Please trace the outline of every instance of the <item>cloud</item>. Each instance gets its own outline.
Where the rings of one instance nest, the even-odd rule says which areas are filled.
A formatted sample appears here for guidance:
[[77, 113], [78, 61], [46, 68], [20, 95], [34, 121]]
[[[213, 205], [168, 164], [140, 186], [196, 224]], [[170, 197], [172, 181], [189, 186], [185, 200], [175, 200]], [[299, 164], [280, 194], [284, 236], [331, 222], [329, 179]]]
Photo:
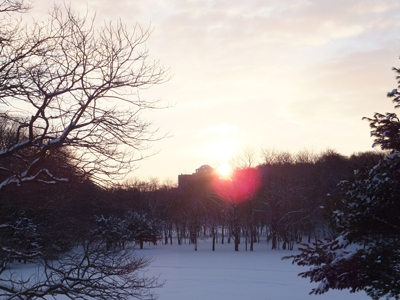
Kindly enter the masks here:
[[[178, 164], [189, 166], [188, 171], [207, 162], [197, 158], [206, 153], [217, 153], [217, 149], [234, 142], [239, 149], [248, 144], [285, 149], [340, 145], [340, 150], [351, 147], [356, 150], [362, 149], [360, 138], [364, 137], [370, 147], [368, 125], [360, 121], [362, 116], [370, 116], [376, 111], [382, 112], [393, 111], [393, 105], [384, 95], [396, 85], [395, 75], [389, 70], [393, 66], [400, 65], [398, 61], [400, 42], [398, 35], [400, 24], [400, 2], [396, 0], [237, 0], [224, 1], [204, 0], [88, 0], [87, 5], [77, 0], [71, 0], [71, 6], [85, 13], [87, 7], [91, 13], [97, 10], [97, 21], [121, 19], [129, 27], [138, 21], [145, 26], [151, 23], [154, 30], [146, 44], [150, 52], [150, 60], [160, 60], [163, 66], [171, 67], [174, 78], [164, 85], [140, 92], [147, 99], [161, 99], [175, 106], [168, 111], [154, 117], [155, 124], [162, 129], [166, 128], [174, 137], [162, 142], [162, 161], [168, 171], [177, 173]], [[48, 1], [36, 0], [33, 6], [40, 5], [39, 14], [49, 9]]]
[[331, 38], [345, 38], [358, 35], [363, 32], [364, 32], [364, 27], [360, 25], [355, 24], [348, 26], [340, 24], [338, 24], [332, 21], [328, 21], [324, 23], [323, 23], [322, 27], [327, 33]]

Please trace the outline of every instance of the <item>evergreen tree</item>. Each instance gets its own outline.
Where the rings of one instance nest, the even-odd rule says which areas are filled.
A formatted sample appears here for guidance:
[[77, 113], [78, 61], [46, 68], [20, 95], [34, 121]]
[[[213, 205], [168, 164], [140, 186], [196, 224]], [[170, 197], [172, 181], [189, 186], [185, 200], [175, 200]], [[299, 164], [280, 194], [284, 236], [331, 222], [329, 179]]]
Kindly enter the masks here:
[[[332, 210], [330, 216], [331, 225], [338, 233], [336, 238], [324, 241], [318, 241], [312, 245], [303, 244], [300, 254], [286, 257], [293, 259], [293, 263], [305, 266], [312, 266], [309, 270], [298, 274], [305, 278], [309, 278], [311, 282], [319, 282], [318, 286], [312, 290], [310, 294], [321, 294], [331, 289], [348, 289], [352, 292], [363, 290], [374, 300], [383, 297], [399, 299], [400, 295], [400, 224], [400, 134], [400, 122], [395, 113], [388, 113], [384, 115], [376, 113], [374, 118], [366, 118], [370, 123], [372, 129], [371, 135], [375, 137], [374, 145], [378, 145], [385, 150], [390, 150], [391, 154], [384, 158], [374, 167], [355, 170], [353, 177], [340, 183], [344, 196], [338, 201], [332, 201], [328, 207]], [[394, 89], [388, 96], [395, 96], [394, 102], [400, 103], [400, 93]]]

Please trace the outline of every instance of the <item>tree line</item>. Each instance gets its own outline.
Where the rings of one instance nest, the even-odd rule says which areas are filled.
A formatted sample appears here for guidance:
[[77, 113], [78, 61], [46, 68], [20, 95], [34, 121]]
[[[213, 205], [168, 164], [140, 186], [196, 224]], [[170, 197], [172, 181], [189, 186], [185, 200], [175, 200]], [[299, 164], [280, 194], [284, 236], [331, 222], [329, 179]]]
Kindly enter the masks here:
[[381, 152], [366, 152], [354, 154], [348, 157], [331, 150], [317, 154], [307, 151], [303, 151], [296, 155], [272, 150], [265, 152], [265, 162], [253, 167], [244, 166], [235, 169], [230, 178], [222, 178], [217, 172], [210, 170], [197, 173], [189, 183], [176, 187], [160, 185], [155, 181], [146, 183], [138, 181], [112, 188], [113, 191], [124, 204], [158, 222], [160, 227], [159, 237], [165, 244], [191, 242], [196, 247], [198, 237], [210, 238], [213, 251], [216, 243], [233, 243], [235, 250], [239, 251], [239, 244], [243, 244], [245, 249], [253, 250], [254, 244], [264, 237], [270, 243], [272, 249], [293, 249], [294, 243], [301, 241], [305, 238], [309, 241], [313, 239], [332, 236], [334, 232], [329, 226], [327, 218], [328, 212], [324, 209], [327, 198], [340, 196], [339, 182], [344, 178], [350, 178], [354, 175], [351, 170], [357, 166], [374, 166], [385, 154]]
[[[25, 182], [22, 188], [17, 185], [7, 185], [0, 195], [1, 214], [0, 219], [0, 237], [4, 252], [2, 256], [20, 260], [27, 260], [38, 256], [55, 257], [72, 249], [77, 244], [96, 237], [103, 242], [107, 249], [123, 246], [133, 242], [142, 248], [145, 242], [172, 244], [192, 243], [197, 250], [197, 238], [209, 238], [211, 250], [215, 250], [218, 243], [232, 243], [236, 251], [243, 245], [242, 249], [253, 251], [255, 243], [263, 239], [269, 242], [272, 249], [293, 249], [295, 244], [305, 239], [309, 242], [316, 239], [334, 236], [335, 232], [329, 225], [327, 208], [330, 198], [340, 197], [340, 180], [355, 177], [351, 171], [358, 166], [371, 167], [384, 157], [384, 152], [365, 152], [344, 156], [333, 150], [327, 150], [319, 154], [303, 151], [295, 155], [285, 152], [270, 150], [264, 152], [264, 162], [252, 167], [246, 165], [235, 169], [229, 178], [222, 178], [214, 169], [197, 173], [193, 180], [184, 185], [162, 184], [156, 179], [145, 181], [136, 180], [106, 188], [98, 185], [90, 179], [79, 176], [73, 177], [68, 181], [50, 185], [46, 182]], [[68, 169], [64, 163], [69, 155], [60, 151], [47, 159], [48, 170], [60, 177], [69, 174], [79, 174], [78, 170]], [[7, 144], [6, 140], [15, 135], [15, 129], [3, 123], [0, 127], [0, 142]]]
[[[284, 152], [268, 151], [265, 157], [265, 162], [254, 167], [237, 168], [229, 179], [220, 178], [218, 173], [211, 171], [201, 173], [189, 184], [177, 187], [166, 184], [160, 184], [157, 180], [147, 181], [137, 181], [114, 186], [108, 189], [99, 187], [89, 180], [63, 183], [53, 186], [32, 184], [30, 189], [27, 184], [24, 191], [33, 197], [20, 192], [18, 187], [6, 188], [8, 204], [4, 204], [4, 216], [10, 216], [13, 211], [26, 210], [37, 216], [53, 216], [60, 223], [60, 227], [71, 229], [76, 239], [77, 234], [82, 228], [94, 230], [99, 226], [114, 228], [122, 234], [110, 234], [116, 242], [124, 242], [122, 223], [128, 224], [127, 219], [132, 219], [132, 214], [136, 214], [146, 221], [149, 232], [142, 240], [135, 238], [142, 247], [144, 240], [151, 241], [158, 240], [166, 244], [190, 242], [196, 245], [198, 236], [211, 238], [213, 251], [216, 242], [223, 243], [233, 242], [237, 251], [241, 242], [252, 251], [255, 243], [265, 237], [271, 244], [272, 249], [293, 249], [294, 243], [306, 238], [309, 242], [313, 239], [333, 236], [334, 232], [327, 222], [329, 200], [340, 196], [340, 180], [355, 177], [351, 170], [357, 166], [370, 167], [375, 164], [384, 156], [384, 152], [363, 152], [346, 157], [332, 150], [328, 150], [318, 155], [305, 151], [295, 155]], [[85, 232], [80, 235], [85, 238]]]

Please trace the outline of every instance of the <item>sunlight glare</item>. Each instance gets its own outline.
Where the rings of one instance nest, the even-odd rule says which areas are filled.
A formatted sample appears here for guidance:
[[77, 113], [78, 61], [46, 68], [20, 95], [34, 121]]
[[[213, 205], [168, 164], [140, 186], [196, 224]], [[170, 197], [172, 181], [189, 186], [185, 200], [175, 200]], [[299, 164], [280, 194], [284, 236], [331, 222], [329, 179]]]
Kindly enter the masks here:
[[221, 175], [225, 177], [228, 176], [231, 170], [230, 166], [229, 165], [225, 163], [226, 164], [224, 164], [219, 167], [218, 166], [218, 171]]
[[210, 143], [204, 147], [203, 147], [201, 151], [205, 154], [204, 155], [217, 161], [221, 161], [225, 162], [235, 155], [237, 152], [238, 147], [238, 143], [235, 141], [227, 139], [223, 139], [221, 140], [215, 141]]

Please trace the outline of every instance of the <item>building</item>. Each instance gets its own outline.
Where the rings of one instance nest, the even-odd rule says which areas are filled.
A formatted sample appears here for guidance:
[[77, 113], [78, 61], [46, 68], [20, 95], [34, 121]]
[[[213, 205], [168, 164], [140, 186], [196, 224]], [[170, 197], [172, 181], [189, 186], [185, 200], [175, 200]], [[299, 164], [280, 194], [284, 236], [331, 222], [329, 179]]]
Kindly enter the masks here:
[[195, 173], [189, 174], [184, 174], [178, 175], [178, 190], [181, 191], [187, 190], [188, 188], [192, 187], [196, 184], [197, 185], [199, 185], [203, 183], [207, 183], [210, 180], [216, 176], [216, 170], [210, 166], [208, 165], [202, 165], [202, 166], [197, 169], [196, 169]]

